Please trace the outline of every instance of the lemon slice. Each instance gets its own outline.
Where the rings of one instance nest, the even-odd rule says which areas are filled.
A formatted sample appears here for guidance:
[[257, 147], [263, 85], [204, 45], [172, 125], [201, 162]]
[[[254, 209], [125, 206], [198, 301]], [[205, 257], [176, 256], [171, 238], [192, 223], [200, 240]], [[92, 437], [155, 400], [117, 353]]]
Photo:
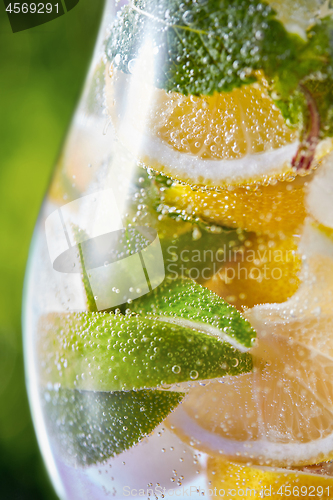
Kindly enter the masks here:
[[[166, 206], [182, 210], [205, 221], [230, 227], [238, 227], [250, 231], [261, 231], [291, 235], [298, 231], [304, 221], [306, 214], [304, 203], [304, 187], [311, 179], [311, 175], [298, 176], [290, 165], [299, 148], [298, 131], [287, 126], [281, 113], [268, 94], [265, 81], [261, 76], [261, 83], [244, 86], [231, 92], [199, 97], [187, 96], [177, 93], [168, 93], [149, 84], [149, 73], [145, 74], [143, 67], [130, 76], [112, 68], [105, 76], [106, 82], [105, 88], [107, 109], [117, 137], [136, 159], [146, 166], [182, 182], [182, 184], [175, 183], [164, 193]], [[316, 163], [332, 149], [332, 141], [328, 139], [317, 145], [315, 158]]]
[[306, 216], [305, 196], [306, 192], [306, 187], [311, 180], [313, 173], [303, 177], [298, 176], [292, 182], [271, 180], [272, 184], [264, 185], [260, 183], [242, 186], [233, 186], [218, 191], [199, 189], [192, 189], [191, 186], [174, 183], [165, 193], [163, 203], [170, 209], [184, 210], [187, 214], [201, 219], [206, 222], [234, 228], [241, 228], [248, 231], [259, 231], [290, 236], [294, 234], [298, 234]]
[[106, 98], [108, 110], [116, 129], [117, 136], [136, 157], [148, 166], [173, 178], [195, 185], [216, 186], [247, 183], [283, 174], [291, 171], [290, 163], [297, 151], [299, 144], [297, 132], [287, 126], [281, 113], [269, 96], [265, 86], [265, 82], [241, 87], [230, 92], [201, 97], [187, 96], [176, 93], [168, 93], [146, 83], [145, 75], [138, 71], [129, 76], [112, 70], [106, 76]]
[[332, 474], [332, 466], [324, 464], [313, 469], [309, 468], [301, 471], [276, 468], [272, 468], [249, 466], [214, 458], [209, 458], [207, 466], [207, 474], [211, 491], [216, 491], [216, 496], [231, 498], [263, 498], [268, 497], [274, 500], [280, 500], [289, 496], [292, 498], [301, 497], [307, 499], [315, 497], [323, 499], [331, 499], [333, 494], [333, 478], [327, 474]]
[[190, 390], [184, 402], [168, 420], [175, 432], [187, 442], [208, 453], [258, 465], [284, 467], [312, 464], [333, 458], [333, 320], [332, 308], [333, 292], [333, 241], [309, 222], [305, 228], [299, 250], [304, 257], [301, 277], [302, 283], [297, 292], [285, 303], [259, 306], [247, 311], [245, 315], [257, 332], [258, 344], [252, 351], [254, 357], [255, 371], [251, 373], [212, 382], [206, 387], [199, 386]]
[[243, 246], [234, 253], [234, 257], [205, 284], [206, 287], [241, 310], [245, 307], [249, 308], [259, 304], [268, 303], [283, 303], [296, 292], [300, 284], [299, 275], [301, 267], [301, 258], [297, 251], [297, 238], [288, 238], [270, 237], [266, 235], [257, 236], [256, 234], [251, 233], [244, 242]]

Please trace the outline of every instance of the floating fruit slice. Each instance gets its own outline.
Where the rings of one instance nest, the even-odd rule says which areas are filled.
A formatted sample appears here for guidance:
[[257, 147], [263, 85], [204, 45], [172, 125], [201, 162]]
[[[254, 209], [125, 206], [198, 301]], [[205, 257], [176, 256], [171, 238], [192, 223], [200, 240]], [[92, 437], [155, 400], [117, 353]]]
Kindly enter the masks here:
[[213, 381], [206, 387], [192, 388], [181, 406], [169, 417], [168, 422], [179, 436], [194, 446], [211, 454], [222, 455], [234, 460], [256, 464], [282, 467], [312, 464], [330, 459], [333, 455], [333, 342], [332, 338], [333, 318], [332, 309], [333, 291], [333, 241], [308, 223], [303, 234], [300, 246], [303, 257], [303, 266], [300, 278], [302, 283], [297, 292], [286, 303], [258, 306], [244, 313], [257, 332], [257, 346], [251, 351], [254, 358], [254, 372], [218, 381]]
[[191, 280], [167, 280], [156, 290], [134, 302], [132, 310], [136, 312], [157, 318], [161, 321], [166, 321], [181, 326], [187, 326], [196, 330], [207, 333], [220, 340], [232, 344], [234, 348], [244, 352], [253, 346], [255, 339], [255, 332], [248, 321], [245, 321], [235, 308], [222, 300], [215, 294]]
[[66, 457], [68, 461], [77, 465], [89, 465], [101, 462], [124, 451], [138, 442], [152, 431], [182, 400], [183, 394], [178, 392], [149, 390], [107, 393], [103, 392], [83, 391], [65, 389], [44, 391], [44, 409], [46, 413], [46, 418], [51, 434], [55, 435], [56, 445]]
[[265, 303], [279, 303], [284, 302], [296, 292], [300, 283], [298, 275], [301, 268], [301, 259], [297, 251], [296, 240], [291, 237], [282, 239], [278, 237], [271, 238], [266, 235], [260, 236], [249, 234], [242, 247], [233, 253], [233, 258], [206, 283], [206, 287], [239, 309]]
[[245, 186], [234, 186], [216, 191], [212, 190], [205, 190], [199, 187], [192, 189], [189, 185], [174, 183], [171, 188], [165, 191], [163, 203], [166, 205], [165, 210], [181, 210], [194, 217], [198, 217], [204, 221], [234, 228], [238, 227], [248, 231], [259, 231], [273, 233], [281, 233], [288, 236], [299, 232], [306, 216], [305, 199], [306, 187], [312, 178], [312, 173], [304, 177], [297, 176], [292, 182], [271, 180], [272, 184], [264, 185], [259, 183]]
[[237, 311], [211, 292], [189, 280], [180, 280], [172, 284], [166, 285], [157, 292], [143, 298], [133, 310], [140, 310], [141, 315], [128, 315], [101, 313], [51, 313], [41, 319], [39, 334], [40, 341], [41, 377], [44, 385], [58, 383], [64, 387], [98, 391], [113, 391], [152, 388], [165, 384], [171, 384], [199, 379], [206, 379], [238, 374], [252, 369], [252, 358], [247, 352], [256, 334], [250, 325]]
[[[306, 213], [304, 206], [304, 186], [311, 178], [297, 176], [295, 182], [286, 182], [294, 178], [295, 172], [291, 165], [299, 146], [296, 130], [287, 127], [281, 113], [267, 93], [263, 78], [261, 84], [246, 85], [230, 92], [209, 96], [197, 97], [165, 92], [148, 85], [141, 74], [127, 75], [111, 68], [111, 74], [106, 74], [106, 97], [108, 109], [118, 138], [133, 155], [146, 166], [187, 184], [184, 185], [173, 184], [165, 193], [165, 212], [179, 210], [208, 222], [253, 231], [266, 231], [293, 234], [303, 223]], [[315, 158], [316, 162], [333, 147], [329, 140], [317, 146]]]
[[[279, 176], [291, 171], [290, 162], [295, 155], [299, 144], [296, 130], [288, 128], [281, 113], [267, 93], [265, 81], [260, 84], [246, 85], [229, 92], [200, 97], [186, 96], [176, 93], [168, 93], [145, 83], [143, 74], [137, 73], [130, 77], [112, 69], [106, 76], [106, 96], [108, 111], [113, 121], [118, 137], [135, 156], [146, 165], [173, 178], [195, 185], [216, 186], [249, 183], [269, 178], [274, 175]], [[127, 101], [122, 99], [124, 86], [128, 86]]]
[[216, 491], [216, 496], [220, 497], [240, 499], [249, 498], [264, 498], [268, 497], [274, 500], [280, 500], [288, 497], [293, 498], [299, 497], [309, 499], [315, 497], [330, 500], [333, 494], [333, 478], [328, 475], [332, 473], [329, 466], [326, 473], [325, 463], [322, 468], [319, 466], [312, 470], [311, 469], [299, 471], [276, 468], [269, 468], [252, 466], [248, 466], [215, 458], [208, 458], [207, 473], [211, 491]]

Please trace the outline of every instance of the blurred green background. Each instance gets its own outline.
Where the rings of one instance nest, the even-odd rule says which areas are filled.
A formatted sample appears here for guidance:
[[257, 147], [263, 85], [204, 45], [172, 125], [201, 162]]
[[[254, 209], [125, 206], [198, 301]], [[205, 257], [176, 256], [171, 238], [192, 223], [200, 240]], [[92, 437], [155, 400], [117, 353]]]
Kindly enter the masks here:
[[0, 500], [56, 499], [49, 482], [37, 446], [31, 422], [24, 381], [21, 333], [21, 303], [24, 274], [32, 232], [51, 172], [84, 81], [95, 42], [103, 6], [103, 0], [81, 0], [75, 8], [63, 16], [39, 27], [13, 34], [2, 1], [0, 5], [0, 226], [0, 457]]

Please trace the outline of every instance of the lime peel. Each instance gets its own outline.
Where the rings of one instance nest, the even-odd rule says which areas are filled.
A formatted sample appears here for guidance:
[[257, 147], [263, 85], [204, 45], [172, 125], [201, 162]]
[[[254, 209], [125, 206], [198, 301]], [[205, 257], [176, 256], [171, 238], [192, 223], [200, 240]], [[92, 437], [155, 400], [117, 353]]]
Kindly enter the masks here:
[[227, 304], [213, 293], [190, 280], [178, 280], [167, 284], [133, 303], [132, 314], [125, 315], [110, 313], [70, 313], [66, 314], [52, 313], [42, 318], [40, 325], [40, 354], [42, 361], [42, 379], [45, 385], [58, 383], [67, 388], [100, 391], [112, 391], [153, 388], [166, 384], [175, 384], [195, 379], [204, 380], [247, 372], [252, 370], [252, 356], [247, 351], [252, 345], [255, 333], [251, 326], [236, 309]]
[[80, 466], [96, 464], [116, 455], [131, 447], [153, 431], [164, 419], [182, 400], [183, 394], [175, 392], [159, 391], [137, 391], [106, 393], [61, 389], [57, 391], [44, 391], [44, 397], [47, 420], [52, 435], [56, 428], [56, 445], [70, 462]]

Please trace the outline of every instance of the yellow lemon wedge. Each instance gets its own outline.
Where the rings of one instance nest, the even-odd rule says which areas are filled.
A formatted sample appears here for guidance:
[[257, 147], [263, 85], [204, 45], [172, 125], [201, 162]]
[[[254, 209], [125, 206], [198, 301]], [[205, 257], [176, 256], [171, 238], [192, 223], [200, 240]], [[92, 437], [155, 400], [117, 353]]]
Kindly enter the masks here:
[[293, 499], [297, 497], [308, 499], [315, 497], [330, 500], [333, 496], [333, 478], [328, 475], [333, 473], [331, 464], [322, 464], [322, 466], [300, 470], [288, 470], [280, 468], [273, 468], [254, 466], [249, 466], [216, 458], [209, 458], [207, 465], [207, 474], [211, 496], [219, 497], [240, 499], [249, 498], [270, 498], [273, 500], [280, 500], [289, 497]]
[[233, 258], [206, 283], [205, 286], [234, 306], [241, 310], [245, 307], [249, 308], [259, 304], [268, 303], [279, 303], [284, 302], [292, 296], [298, 289], [300, 282], [298, 275], [301, 268], [301, 258], [297, 251], [297, 238], [282, 238], [265, 235], [260, 236], [251, 233], [241, 247], [234, 254]]
[[293, 182], [279, 181], [266, 185], [254, 184], [247, 186], [238, 186], [216, 191], [212, 190], [192, 189], [191, 186], [174, 183], [172, 187], [165, 192], [164, 203], [170, 208], [175, 207], [206, 222], [234, 228], [238, 227], [248, 231], [260, 231], [270, 233], [289, 235], [298, 234], [306, 216], [305, 199], [306, 186], [313, 176], [311, 174], [305, 177], [297, 177]]
[[252, 350], [255, 368], [252, 373], [215, 380], [204, 386], [199, 384], [191, 389], [182, 404], [168, 419], [168, 424], [182, 439], [198, 449], [215, 456], [257, 465], [283, 467], [314, 464], [331, 459], [333, 455], [333, 318], [332, 310], [333, 292], [333, 241], [308, 221], [299, 246], [303, 264], [300, 276], [301, 284], [296, 293], [287, 301], [281, 304], [267, 304], [250, 309], [244, 314], [257, 332], [257, 345]]

